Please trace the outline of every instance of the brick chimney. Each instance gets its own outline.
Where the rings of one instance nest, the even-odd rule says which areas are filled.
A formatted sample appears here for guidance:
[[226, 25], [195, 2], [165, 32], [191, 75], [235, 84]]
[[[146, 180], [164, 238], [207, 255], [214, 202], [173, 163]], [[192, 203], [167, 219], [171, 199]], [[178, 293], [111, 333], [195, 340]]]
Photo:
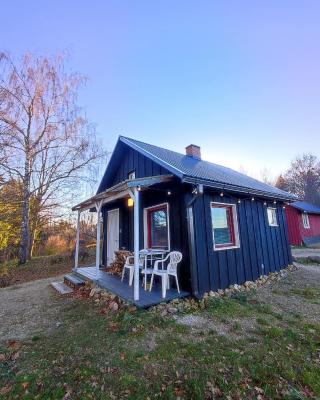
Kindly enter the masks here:
[[192, 144], [190, 144], [190, 145], [186, 147], [186, 155], [192, 157], [196, 159], [201, 160], [201, 150], [199, 146]]

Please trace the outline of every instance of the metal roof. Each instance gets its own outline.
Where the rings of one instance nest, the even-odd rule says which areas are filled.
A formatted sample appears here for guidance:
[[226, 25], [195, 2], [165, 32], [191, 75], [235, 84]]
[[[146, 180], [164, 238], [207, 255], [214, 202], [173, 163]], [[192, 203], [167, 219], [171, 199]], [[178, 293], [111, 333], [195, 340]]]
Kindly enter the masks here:
[[193, 183], [202, 183], [206, 186], [227, 190], [239, 193], [246, 193], [285, 200], [297, 200], [296, 196], [243, 174], [226, 167], [202, 160], [196, 159], [190, 156], [132, 139], [120, 135], [119, 140], [156, 162], [174, 174], [180, 177], [184, 182]]
[[95, 195], [72, 207], [72, 211], [80, 210], [79, 211], [87, 210], [96, 207], [99, 202], [102, 205], [114, 200], [127, 196], [128, 198], [130, 195], [130, 190], [135, 187], [137, 187], [141, 190], [157, 184], [170, 181], [174, 177], [171, 175], [158, 175], [160, 176], [155, 176], [133, 179], [128, 179], [113, 186]]
[[290, 205], [297, 209], [302, 210], [300, 211], [306, 212], [312, 214], [320, 214], [320, 208], [316, 206], [306, 202], [301, 201], [297, 201], [290, 204]]

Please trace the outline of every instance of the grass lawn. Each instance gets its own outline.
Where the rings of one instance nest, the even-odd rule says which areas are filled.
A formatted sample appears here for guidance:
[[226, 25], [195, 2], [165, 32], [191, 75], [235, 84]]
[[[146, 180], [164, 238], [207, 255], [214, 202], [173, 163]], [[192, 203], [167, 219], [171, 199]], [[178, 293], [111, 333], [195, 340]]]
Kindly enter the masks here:
[[[159, 315], [159, 311], [138, 311], [128, 310], [102, 315], [99, 307], [89, 300], [77, 299], [64, 306], [60, 324], [50, 336], [39, 335], [23, 342], [7, 342], [0, 345], [0, 399], [157, 399], [213, 399], [217, 398], [244, 399], [295, 399], [320, 398], [320, 324], [306, 321], [299, 311], [283, 312], [265, 303], [255, 291], [228, 298], [208, 300], [204, 309], [166, 316]], [[274, 296], [284, 296], [320, 307], [320, 285], [307, 289], [300, 289], [291, 282], [278, 287]]]

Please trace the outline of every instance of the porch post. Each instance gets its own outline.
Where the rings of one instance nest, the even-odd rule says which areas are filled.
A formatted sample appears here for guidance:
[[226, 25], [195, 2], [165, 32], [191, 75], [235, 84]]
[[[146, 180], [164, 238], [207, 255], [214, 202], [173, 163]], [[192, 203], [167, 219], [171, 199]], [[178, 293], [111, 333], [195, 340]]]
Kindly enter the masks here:
[[97, 278], [99, 274], [100, 258], [100, 245], [101, 227], [101, 223], [100, 219], [101, 211], [101, 202], [97, 203], [96, 202], [97, 218], [97, 228], [96, 235], [97, 233], [96, 242], [96, 270]]
[[134, 189], [134, 300], [137, 301], [139, 300], [139, 191], [136, 186]]
[[79, 253], [79, 248], [80, 230], [80, 218], [81, 212], [82, 211], [78, 210], [77, 222], [76, 239], [75, 255], [75, 259], [74, 270], [76, 271], [78, 267]]

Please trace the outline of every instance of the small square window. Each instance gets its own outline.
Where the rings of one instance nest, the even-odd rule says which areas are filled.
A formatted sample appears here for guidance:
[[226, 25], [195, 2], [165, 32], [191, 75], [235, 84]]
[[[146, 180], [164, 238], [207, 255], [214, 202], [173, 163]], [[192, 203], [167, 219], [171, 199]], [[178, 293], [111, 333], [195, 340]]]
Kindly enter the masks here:
[[131, 171], [128, 175], [128, 179], [131, 180], [135, 179], [135, 171]]
[[307, 213], [303, 213], [302, 216], [303, 223], [303, 227], [306, 229], [310, 229], [310, 226], [309, 217]]
[[233, 248], [239, 246], [239, 241], [237, 220], [236, 213], [236, 206], [228, 204], [220, 203], [211, 203], [211, 210], [212, 224], [213, 234], [214, 248], [215, 250]]
[[272, 208], [268, 207], [267, 209], [267, 213], [269, 226], [278, 226], [277, 217], [277, 215], [276, 208]]

